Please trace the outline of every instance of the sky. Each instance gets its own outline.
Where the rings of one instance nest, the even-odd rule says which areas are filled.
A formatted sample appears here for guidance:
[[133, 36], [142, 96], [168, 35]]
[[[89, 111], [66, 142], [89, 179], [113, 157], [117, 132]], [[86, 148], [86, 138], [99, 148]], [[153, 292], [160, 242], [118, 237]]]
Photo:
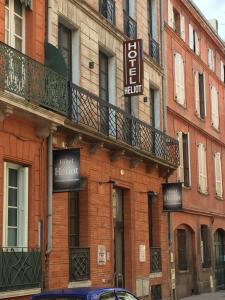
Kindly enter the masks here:
[[193, 0], [193, 1], [198, 7], [202, 12], [207, 19], [217, 18], [219, 25], [218, 27], [219, 29], [219, 34], [222, 39], [225, 40], [225, 0]]

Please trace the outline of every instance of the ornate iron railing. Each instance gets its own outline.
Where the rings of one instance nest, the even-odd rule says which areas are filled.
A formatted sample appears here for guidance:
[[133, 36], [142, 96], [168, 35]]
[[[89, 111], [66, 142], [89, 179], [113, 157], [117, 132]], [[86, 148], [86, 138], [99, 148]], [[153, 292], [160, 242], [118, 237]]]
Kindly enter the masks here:
[[109, 22], [115, 25], [115, 1], [113, 0], [100, 0], [99, 5], [100, 5], [99, 8], [100, 14], [106, 18]]
[[136, 39], [137, 37], [137, 23], [128, 15], [126, 11], [123, 11], [124, 17], [124, 33], [131, 39]]
[[70, 271], [69, 278], [70, 276], [70, 281], [80, 281], [89, 280], [90, 278], [90, 248], [70, 248], [70, 254], [69, 252], [70, 262], [69, 267]]
[[29, 101], [45, 107], [49, 109], [65, 115], [67, 112], [67, 79], [38, 62], [32, 59], [11, 47], [1, 42], [0, 43], [0, 89], [5, 90], [22, 97]]
[[90, 93], [84, 89], [73, 84], [71, 84], [70, 91], [71, 91], [69, 103], [69, 112], [68, 117], [77, 124], [84, 125], [101, 134], [106, 135], [119, 141], [130, 145], [137, 149], [147, 152], [148, 155], [162, 161], [175, 167], [179, 165], [179, 152], [177, 140], [170, 137], [138, 119], [128, 114], [121, 109], [104, 101], [100, 100], [97, 96]]
[[150, 269], [151, 273], [155, 273], [160, 272], [162, 271], [162, 267], [161, 254], [161, 248], [157, 247], [151, 247], [150, 250]]
[[0, 291], [14, 290], [30, 288], [40, 287], [41, 283], [41, 253], [38, 249], [18, 248], [0, 248]]
[[149, 53], [150, 57], [152, 57], [154, 61], [158, 64], [160, 63], [160, 58], [159, 43], [154, 40], [154, 39], [149, 36]]

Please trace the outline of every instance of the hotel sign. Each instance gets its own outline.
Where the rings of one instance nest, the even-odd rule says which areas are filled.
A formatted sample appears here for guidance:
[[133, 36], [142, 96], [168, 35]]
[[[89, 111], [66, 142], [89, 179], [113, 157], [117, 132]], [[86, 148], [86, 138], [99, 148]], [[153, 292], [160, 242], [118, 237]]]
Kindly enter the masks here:
[[80, 149], [68, 149], [64, 150], [54, 150], [53, 153], [53, 192], [60, 192], [73, 191], [80, 190]]
[[143, 40], [141, 39], [135, 39], [137, 40], [132, 40], [126, 41], [123, 43], [123, 47], [124, 73], [124, 95], [127, 96], [131, 96], [143, 94]]
[[178, 182], [179, 183], [168, 183], [162, 184], [163, 194], [163, 210], [166, 211], [181, 211], [182, 209], [182, 183]]

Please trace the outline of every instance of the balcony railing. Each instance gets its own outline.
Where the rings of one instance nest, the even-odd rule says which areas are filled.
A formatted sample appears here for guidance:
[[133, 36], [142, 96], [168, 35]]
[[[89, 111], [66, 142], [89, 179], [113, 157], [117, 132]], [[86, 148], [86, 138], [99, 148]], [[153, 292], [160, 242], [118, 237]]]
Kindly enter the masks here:
[[161, 248], [157, 247], [151, 247], [150, 250], [150, 269], [151, 273], [155, 273], [163, 271], [162, 270], [161, 253]]
[[69, 276], [71, 282], [76, 281], [80, 281], [89, 280], [90, 278], [90, 249], [88, 248], [70, 248], [69, 259], [70, 257], [70, 272]]
[[137, 23], [128, 15], [126, 11], [123, 12], [124, 16], [124, 33], [131, 39], [136, 39], [137, 37]]
[[67, 83], [66, 79], [57, 73], [38, 62], [32, 59], [18, 51], [1, 42], [0, 43], [0, 89], [10, 92], [28, 100], [26, 101], [32, 102], [64, 115], [67, 113]]
[[68, 117], [77, 124], [86, 126], [95, 131], [111, 138], [129, 145], [138, 150], [144, 151], [148, 155], [167, 164], [177, 167], [179, 163], [178, 141], [174, 139], [136, 118], [128, 114], [121, 109], [104, 101], [100, 100], [97, 96], [90, 93], [84, 89], [73, 84], [72, 83], [70, 88], [71, 92], [69, 106], [70, 107]]
[[18, 248], [0, 248], [0, 292], [4, 291], [13, 290], [26, 289], [40, 287], [41, 283], [41, 253], [38, 249]]
[[149, 36], [149, 53], [150, 57], [152, 57], [154, 61], [158, 64], [160, 63], [160, 56], [159, 47], [159, 43], [154, 40], [154, 39]]
[[113, 0], [100, 0], [99, 5], [100, 5], [99, 10], [101, 15], [105, 17], [109, 22], [115, 25], [115, 1]]

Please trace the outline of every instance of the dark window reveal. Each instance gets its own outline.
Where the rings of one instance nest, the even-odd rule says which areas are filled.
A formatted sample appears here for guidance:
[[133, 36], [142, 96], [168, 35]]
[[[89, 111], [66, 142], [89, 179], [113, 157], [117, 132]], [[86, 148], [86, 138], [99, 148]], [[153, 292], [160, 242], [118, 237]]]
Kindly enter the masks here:
[[177, 232], [177, 243], [178, 261], [178, 269], [181, 271], [186, 270], [188, 269], [187, 258], [187, 234], [185, 229], [178, 229]]
[[201, 241], [202, 265], [203, 268], [207, 268], [211, 267], [211, 256], [210, 239], [210, 231], [208, 226], [206, 225], [201, 225]]
[[67, 72], [68, 80], [71, 81], [72, 79], [72, 33], [70, 29], [59, 23], [58, 30], [58, 46], [59, 50], [63, 57], [67, 68]]
[[189, 143], [188, 134], [183, 133], [182, 135], [183, 137], [183, 160], [184, 176], [184, 186], [189, 187], [190, 185], [190, 181], [189, 160], [189, 148], [188, 141]]

